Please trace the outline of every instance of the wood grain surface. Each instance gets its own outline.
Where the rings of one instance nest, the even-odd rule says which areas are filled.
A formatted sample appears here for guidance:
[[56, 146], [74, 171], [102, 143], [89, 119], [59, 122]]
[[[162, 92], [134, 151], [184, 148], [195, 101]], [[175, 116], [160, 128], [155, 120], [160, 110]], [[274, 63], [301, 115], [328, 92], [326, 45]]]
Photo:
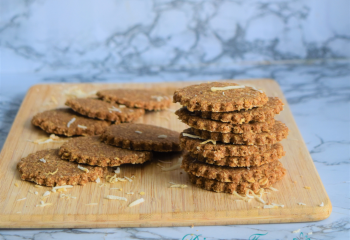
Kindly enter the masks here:
[[[21, 181], [16, 165], [21, 158], [36, 151], [48, 148], [57, 148], [63, 143], [50, 143], [39, 145], [29, 141], [50, 136], [30, 123], [32, 118], [38, 112], [63, 106], [66, 99], [65, 90], [80, 89], [85, 92], [123, 87], [144, 89], [149, 88], [165, 91], [171, 96], [175, 89], [194, 84], [199, 82], [107, 84], [57, 84], [37, 85], [30, 88], [22, 104], [0, 155], [0, 227], [5, 228], [86, 228], [131, 227], [184, 226], [273, 223], [316, 221], [324, 219], [330, 215], [332, 208], [331, 203], [281, 90], [275, 81], [269, 79], [237, 80], [241, 84], [251, 85], [264, 90], [268, 96], [279, 96], [285, 104], [284, 111], [275, 118], [284, 122], [291, 129], [287, 139], [282, 141], [286, 154], [281, 160], [288, 173], [282, 180], [274, 185], [280, 191], [267, 194], [262, 198], [267, 202], [283, 204], [285, 208], [269, 209], [262, 209], [263, 205], [254, 199], [248, 203], [244, 201], [234, 201], [238, 198], [231, 195], [206, 191], [193, 186], [189, 183], [187, 174], [182, 169], [164, 172], [156, 165], [171, 166], [176, 163], [181, 154], [156, 154], [153, 162], [139, 166], [121, 166], [121, 176], [135, 176], [134, 181], [101, 185], [102, 184], [90, 183], [84, 186], [76, 186], [66, 192], [77, 198], [70, 200], [59, 198], [59, 193], [52, 193], [45, 202], [52, 203], [51, 207], [36, 207], [43, 193], [51, 188], [35, 188], [33, 183]], [[181, 106], [173, 103], [171, 110], [148, 113], [136, 121], [164, 127], [181, 132], [187, 126], [179, 121], [173, 112]], [[108, 200], [103, 198], [107, 195], [116, 195], [126, 197], [129, 201]], [[145, 198], [145, 202], [132, 208], [128, 207], [129, 203], [141, 197]], [[187, 188], [170, 188], [169, 182], [188, 184]], [[109, 188], [123, 188], [123, 191], [114, 190]], [[38, 191], [38, 196], [29, 192]], [[134, 192], [134, 195], [127, 195], [126, 192]], [[141, 191], [145, 192], [144, 196], [138, 195]], [[90, 203], [97, 203], [97, 205], [86, 205]], [[162, 163], [157, 160], [165, 161], [170, 163]], [[307, 204], [298, 206], [299, 202]], [[307, 185], [312, 189], [304, 189]], [[323, 202], [324, 207], [318, 206]], [[26, 198], [20, 202], [16, 200]]]

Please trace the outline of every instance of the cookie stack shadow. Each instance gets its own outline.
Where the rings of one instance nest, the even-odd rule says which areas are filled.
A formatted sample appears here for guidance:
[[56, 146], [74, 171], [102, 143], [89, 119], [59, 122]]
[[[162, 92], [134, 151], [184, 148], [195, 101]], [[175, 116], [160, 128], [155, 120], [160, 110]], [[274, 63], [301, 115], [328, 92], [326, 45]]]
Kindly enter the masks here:
[[285, 124], [274, 119], [275, 115], [280, 113], [283, 109], [283, 102], [278, 97], [267, 97], [264, 92], [253, 87], [243, 86], [232, 83], [215, 82], [191, 86], [175, 91], [174, 96], [174, 102], [178, 102], [184, 106], [175, 112], [182, 122], [190, 126], [180, 134], [180, 145], [182, 149], [186, 150], [181, 167], [189, 174], [190, 181], [196, 186], [206, 190], [218, 192], [246, 194], [250, 192], [258, 193], [263, 188], [267, 188], [282, 178], [287, 173], [279, 160], [285, 155], [282, 144], [278, 143], [283, 139], [286, 138], [289, 130]]

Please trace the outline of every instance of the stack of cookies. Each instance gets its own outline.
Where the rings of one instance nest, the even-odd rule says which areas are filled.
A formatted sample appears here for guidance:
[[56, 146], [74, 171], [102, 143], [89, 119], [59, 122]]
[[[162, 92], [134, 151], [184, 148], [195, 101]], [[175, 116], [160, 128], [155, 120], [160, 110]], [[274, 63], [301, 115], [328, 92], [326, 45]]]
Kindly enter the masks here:
[[280, 99], [266, 96], [264, 92], [253, 87], [243, 86], [228, 82], [212, 82], [183, 88], [174, 92], [174, 102], [178, 102], [184, 107], [176, 111], [180, 120], [191, 127], [183, 131], [180, 135], [180, 146], [187, 151], [183, 159], [182, 167], [189, 175], [191, 182], [201, 188], [217, 192], [235, 193], [246, 194], [251, 191], [257, 193], [260, 189], [269, 187], [284, 176], [286, 171], [278, 160], [285, 155], [283, 148], [279, 141], [287, 137], [288, 129], [285, 124], [274, 119], [275, 114], [279, 114], [283, 109], [283, 104]]
[[102, 90], [96, 93], [100, 99], [92, 98], [79, 98], [67, 100], [65, 104], [71, 108], [64, 108], [45, 111], [34, 116], [32, 120], [32, 124], [39, 127], [48, 133], [69, 136], [74, 136], [78, 135], [89, 136], [102, 134], [109, 125], [127, 122], [132, 122], [145, 114], [145, 111], [156, 111], [163, 110], [169, 107], [171, 103], [171, 99], [163, 93], [151, 90], [139, 89], [115, 89], [113, 90]]

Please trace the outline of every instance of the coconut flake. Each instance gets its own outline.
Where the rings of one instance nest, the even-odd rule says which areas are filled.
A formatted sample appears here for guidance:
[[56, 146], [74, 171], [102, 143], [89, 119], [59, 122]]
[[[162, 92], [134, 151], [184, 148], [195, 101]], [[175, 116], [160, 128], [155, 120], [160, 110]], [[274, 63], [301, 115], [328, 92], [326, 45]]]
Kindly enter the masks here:
[[158, 138], [167, 138], [167, 135], [159, 135]]
[[199, 143], [201, 144], [205, 144], [209, 142], [211, 142], [215, 145], [216, 145], [216, 141], [210, 139], [208, 140], [207, 140], [203, 142]]
[[128, 200], [124, 197], [121, 197], [113, 195], [108, 195], [104, 198], [106, 199], [113, 200], [119, 200], [126, 201]]
[[54, 175], [58, 172], [58, 168], [53, 172], [48, 172], [47, 175]]
[[40, 201], [40, 204], [35, 206], [38, 207], [43, 207], [52, 205], [52, 203], [44, 203], [44, 201]]
[[116, 174], [120, 174], [120, 167], [117, 167], [118, 168], [114, 171]]
[[134, 192], [128, 192], [125, 194], [130, 195], [134, 195]]
[[173, 184], [169, 187], [172, 188], [185, 188], [188, 186], [184, 184], [178, 184], [171, 182], [168, 183]]
[[118, 108], [115, 107], [115, 106], [111, 106], [113, 107], [107, 109], [111, 112], [117, 112], [121, 113], [122, 111]]
[[85, 129], [87, 129], [87, 127], [83, 125], [79, 125], [78, 123], [78, 128]]
[[180, 168], [182, 163], [183, 157], [181, 157], [179, 158], [177, 163], [170, 167], [165, 167], [159, 164], [157, 164], [160, 168], [161, 166], [161, 170], [164, 171], [169, 171], [176, 170]]
[[50, 195], [52, 193], [50, 191], [46, 191], [43, 195], [42, 197], [46, 197]]
[[278, 189], [272, 187], [269, 187], [265, 189], [269, 189], [273, 191], [278, 191]]
[[125, 176], [123, 177], [130, 182], [134, 181], [132, 179]]
[[304, 186], [304, 188], [310, 190], [311, 188], [312, 187], [306, 186]]
[[26, 196], [25, 198], [20, 199], [16, 200], [19, 201], [26, 200]]
[[89, 170], [88, 169], [83, 167], [79, 165], [78, 164], [78, 168], [83, 171], [87, 173], [89, 173]]
[[294, 231], [291, 232], [294, 233], [299, 233], [300, 231], [300, 229], [298, 229]]
[[142, 198], [141, 198], [137, 200], [131, 203], [130, 203], [128, 207], [132, 207], [139, 204], [143, 203], [145, 200]]
[[200, 137], [195, 135], [184, 133], [182, 133], [183, 136], [192, 138], [197, 139], [202, 139]]
[[52, 188], [52, 190], [55, 190], [56, 192], [56, 190], [65, 188], [65, 189], [69, 188], [73, 188], [73, 186], [71, 185], [64, 185], [62, 186], [57, 186]]
[[101, 181], [99, 177], [95, 180], [96, 183], [100, 183]]
[[300, 202], [296, 204], [301, 205], [302, 205], [306, 206], [306, 204], [301, 202]]
[[152, 99], [155, 99], [159, 102], [165, 98], [161, 96], [151, 96]]
[[71, 124], [75, 122], [76, 120], [76, 118], [72, 118], [67, 124], [68, 129], [69, 128]]
[[323, 207], [324, 207], [324, 203], [323, 202], [318, 206]]
[[42, 158], [40, 159], [38, 160], [44, 163], [46, 163], [46, 160], [44, 158]]
[[135, 133], [142, 134], [142, 132], [140, 131], [135, 131]]
[[246, 87], [242, 85], [240, 86], [239, 84], [238, 86], [234, 86], [218, 87], [212, 87], [211, 90], [212, 92], [219, 91], [223, 91], [227, 90], [236, 89], [244, 88]]

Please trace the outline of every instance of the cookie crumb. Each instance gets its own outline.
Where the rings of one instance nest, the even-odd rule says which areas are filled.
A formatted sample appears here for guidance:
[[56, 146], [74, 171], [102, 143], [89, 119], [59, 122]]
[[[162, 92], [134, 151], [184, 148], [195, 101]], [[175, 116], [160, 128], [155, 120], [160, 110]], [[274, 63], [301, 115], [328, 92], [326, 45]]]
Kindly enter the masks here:
[[311, 188], [312, 187], [306, 186], [304, 186], [304, 188], [310, 190]]

